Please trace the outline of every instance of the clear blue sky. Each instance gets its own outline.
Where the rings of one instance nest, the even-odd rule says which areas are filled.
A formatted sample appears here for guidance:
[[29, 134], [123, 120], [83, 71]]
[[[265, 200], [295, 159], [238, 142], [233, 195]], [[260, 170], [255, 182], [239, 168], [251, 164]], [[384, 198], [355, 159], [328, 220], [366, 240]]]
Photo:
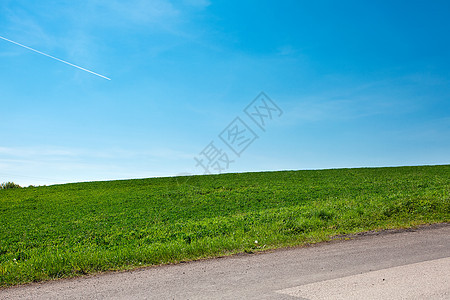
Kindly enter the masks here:
[[[181, 173], [203, 174], [195, 160], [211, 141], [233, 161], [225, 172], [437, 164], [450, 164], [450, 1], [285, 1], [129, 0], [49, 1], [1, 0], [0, 5], [0, 35], [4, 37], [108, 77], [110, 81], [0, 39], [0, 182], [11, 181], [24, 185], [37, 185], [68, 182], [177, 175]], [[237, 116], [259, 137], [238, 156], [234, 155], [219, 136]], [[261, 91], [265, 92], [284, 113], [268, 121], [264, 132], [242, 111]]]

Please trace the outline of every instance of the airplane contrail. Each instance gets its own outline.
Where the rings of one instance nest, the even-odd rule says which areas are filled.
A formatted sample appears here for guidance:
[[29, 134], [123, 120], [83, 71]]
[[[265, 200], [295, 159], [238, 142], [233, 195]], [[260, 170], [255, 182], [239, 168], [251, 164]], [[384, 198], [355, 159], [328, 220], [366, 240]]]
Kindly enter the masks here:
[[51, 58], [61, 62], [77, 68], [90, 73], [106, 79], [108, 80], [112, 80], [111, 79], [107, 77], [89, 70], [73, 64], [63, 60], [50, 55], [34, 49], [32, 48], [19, 43], [8, 39], [4, 37], [0, 36], [0, 38], [7, 41], [17, 45], [33, 51], [35, 52]]

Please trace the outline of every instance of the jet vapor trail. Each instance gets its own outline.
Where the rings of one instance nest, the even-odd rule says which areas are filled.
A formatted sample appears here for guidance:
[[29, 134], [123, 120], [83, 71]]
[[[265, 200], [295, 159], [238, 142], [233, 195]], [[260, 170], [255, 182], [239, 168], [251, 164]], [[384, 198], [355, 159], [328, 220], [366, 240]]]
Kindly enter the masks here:
[[7, 41], [17, 45], [33, 51], [35, 52], [51, 58], [61, 62], [77, 68], [90, 73], [106, 79], [108, 80], [112, 80], [111, 79], [107, 77], [89, 70], [73, 64], [63, 60], [47, 54], [29, 47], [16, 42], [8, 39], [4, 37], [0, 36], [0, 38]]

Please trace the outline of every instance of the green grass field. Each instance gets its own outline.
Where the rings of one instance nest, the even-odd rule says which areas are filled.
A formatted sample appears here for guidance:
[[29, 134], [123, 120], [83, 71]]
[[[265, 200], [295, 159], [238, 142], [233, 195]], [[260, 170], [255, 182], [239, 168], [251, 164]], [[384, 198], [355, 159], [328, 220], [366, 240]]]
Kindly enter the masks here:
[[233, 174], [82, 183], [4, 190], [0, 190], [0, 286], [74, 276], [108, 270], [128, 269], [143, 266], [175, 262], [317, 242], [327, 240], [336, 235], [391, 228], [403, 228], [427, 223], [446, 222], [450, 221], [450, 165], [438, 166], [290, 171]]

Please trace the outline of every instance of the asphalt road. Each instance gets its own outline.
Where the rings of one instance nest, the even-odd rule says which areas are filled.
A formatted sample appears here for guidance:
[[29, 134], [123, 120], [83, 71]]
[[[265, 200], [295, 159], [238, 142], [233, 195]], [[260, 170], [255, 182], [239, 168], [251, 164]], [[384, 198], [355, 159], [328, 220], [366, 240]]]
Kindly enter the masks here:
[[268, 253], [236, 256], [142, 269], [128, 272], [103, 274], [81, 278], [27, 285], [0, 290], [0, 299], [295, 299], [450, 299], [450, 224], [440, 224], [407, 231], [392, 231], [360, 235], [348, 240], [338, 240], [306, 247], [278, 250]]

